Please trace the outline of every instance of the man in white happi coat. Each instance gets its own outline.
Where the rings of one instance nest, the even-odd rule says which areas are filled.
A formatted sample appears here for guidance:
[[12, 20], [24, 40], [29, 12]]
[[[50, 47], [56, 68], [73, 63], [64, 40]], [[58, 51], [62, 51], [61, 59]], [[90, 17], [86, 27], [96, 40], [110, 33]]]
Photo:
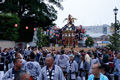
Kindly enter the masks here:
[[67, 63], [67, 70], [66, 68], [67, 74], [67, 79], [72, 80], [76, 80], [77, 79], [78, 71], [78, 65], [76, 61], [74, 59], [74, 55], [72, 54], [68, 55], [70, 56], [70, 61], [67, 61], [66, 65]]
[[67, 61], [71, 60], [70, 59], [68, 55], [64, 54], [64, 50], [61, 50], [61, 54], [62, 55], [58, 56], [58, 60], [55, 61], [57, 61], [56, 64], [57, 65], [61, 68], [65, 76], [66, 74], [66, 65]]
[[8, 70], [4, 75], [2, 79], [3, 80], [16, 80], [16, 74], [20, 71], [22, 66], [22, 62], [21, 58], [15, 58], [14, 61], [14, 67]]
[[[22, 58], [24, 57], [21, 57], [21, 54], [17, 52], [15, 54], [15, 58], [21, 58], [22, 62], [22, 68], [21, 68], [23, 71], [24, 67], [24, 66], [26, 62], [27, 61]], [[13, 64], [13, 66], [14, 66], [14, 65]]]
[[24, 66], [24, 70], [31, 72], [30, 73], [30, 77], [34, 80], [39, 80], [38, 77], [39, 77], [41, 72], [41, 68], [39, 64], [39, 63], [34, 60], [35, 59], [35, 55], [34, 52], [31, 52], [30, 55], [29, 59], [30, 57], [30, 61], [27, 62]]
[[65, 80], [65, 78], [62, 71], [60, 67], [52, 63], [54, 63], [54, 60], [52, 56], [47, 56], [46, 59], [46, 66], [42, 68], [40, 78], [39, 76], [39, 80]]

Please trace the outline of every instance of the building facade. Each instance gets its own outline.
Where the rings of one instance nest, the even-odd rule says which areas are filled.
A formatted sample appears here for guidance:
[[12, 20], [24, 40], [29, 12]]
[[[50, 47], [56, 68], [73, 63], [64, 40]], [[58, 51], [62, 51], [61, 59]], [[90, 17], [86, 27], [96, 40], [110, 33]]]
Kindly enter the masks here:
[[107, 35], [111, 34], [110, 31], [110, 26], [105, 24], [103, 25], [91, 26], [83, 26], [87, 32], [97, 33], [101, 33]]

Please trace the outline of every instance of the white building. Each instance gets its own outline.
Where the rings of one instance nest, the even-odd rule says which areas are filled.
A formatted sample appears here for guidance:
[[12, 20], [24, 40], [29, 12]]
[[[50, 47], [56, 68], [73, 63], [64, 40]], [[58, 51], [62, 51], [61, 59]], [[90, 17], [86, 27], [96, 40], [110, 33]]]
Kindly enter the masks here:
[[84, 27], [88, 34], [89, 33], [91, 32], [96, 34], [97, 33], [101, 33], [107, 35], [111, 34], [110, 31], [110, 26], [105, 24], [103, 25], [91, 26], [83, 26], [83, 29]]
[[99, 46], [105, 46], [101, 43], [100, 45], [98, 42], [103, 42], [108, 40], [108, 35], [109, 35], [113, 34], [109, 31], [112, 31], [110, 30], [110, 26], [105, 24], [104, 25], [90, 26], [83, 26], [83, 27], [86, 31], [86, 35], [88, 35], [92, 37], [94, 41], [94, 46], [98, 47]]

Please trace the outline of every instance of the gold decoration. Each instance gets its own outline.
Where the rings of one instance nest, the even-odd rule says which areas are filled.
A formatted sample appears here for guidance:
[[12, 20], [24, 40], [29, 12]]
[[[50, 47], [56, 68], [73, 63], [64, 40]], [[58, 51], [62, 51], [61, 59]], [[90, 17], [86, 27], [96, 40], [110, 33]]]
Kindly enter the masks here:
[[68, 30], [68, 29], [69, 28], [65, 29]]
[[69, 24], [68, 27], [69, 27], [73, 26]]

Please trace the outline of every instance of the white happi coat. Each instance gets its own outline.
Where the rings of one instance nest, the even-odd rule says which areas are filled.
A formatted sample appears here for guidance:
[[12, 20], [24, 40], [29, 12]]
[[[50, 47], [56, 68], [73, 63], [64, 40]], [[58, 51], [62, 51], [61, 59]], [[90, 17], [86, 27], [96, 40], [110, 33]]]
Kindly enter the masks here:
[[[76, 79], [76, 72], [78, 72], [78, 65], [76, 61], [74, 60], [71, 65], [71, 79]], [[69, 80], [70, 78], [70, 61], [67, 61], [67, 71], [66, 69], [68, 76]]]
[[[38, 62], [34, 61], [31, 61], [27, 62], [24, 66], [24, 70], [26, 70], [30, 72], [30, 76], [35, 77], [35, 78], [39, 77], [41, 72], [41, 68]], [[39, 79], [38, 78], [38, 80], [39, 80]]]
[[[53, 80], [65, 80], [65, 78], [61, 69], [59, 66], [55, 65], [55, 70]], [[46, 66], [42, 68], [40, 78], [39, 76], [39, 80], [49, 80], [47, 77], [47, 72], [46, 67], [48, 66]]]

